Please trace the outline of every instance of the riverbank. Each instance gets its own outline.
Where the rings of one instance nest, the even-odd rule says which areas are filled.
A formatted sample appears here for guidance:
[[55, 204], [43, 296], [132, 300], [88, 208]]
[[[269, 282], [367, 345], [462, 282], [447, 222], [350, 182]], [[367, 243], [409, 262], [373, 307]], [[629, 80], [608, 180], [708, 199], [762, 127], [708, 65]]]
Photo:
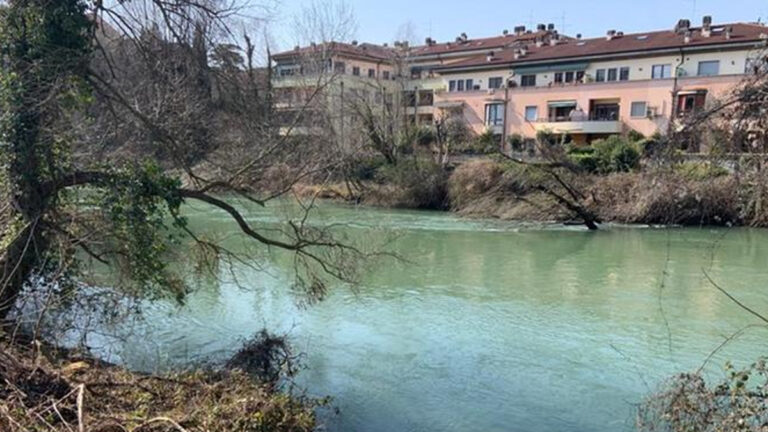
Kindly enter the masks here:
[[[568, 183], [581, 195], [580, 204], [604, 222], [634, 224], [697, 225], [768, 227], [768, 182], [760, 170], [738, 175], [717, 168], [707, 162], [695, 162], [601, 175], [585, 173], [569, 176]], [[299, 184], [293, 190], [300, 196], [354, 202], [376, 207], [443, 210], [470, 217], [539, 222], [573, 222], [575, 214], [537, 186], [542, 175], [522, 166], [489, 158], [479, 158], [464, 163], [440, 176], [434, 175], [403, 182], [365, 179], [355, 188], [344, 182], [325, 184]]]
[[0, 345], [0, 378], [4, 382], [0, 389], [0, 430], [11, 432], [38, 430], [69, 432], [74, 431], [107, 432], [131, 430], [172, 431], [227, 431], [240, 432], [261, 430], [278, 431], [313, 431], [316, 425], [314, 409], [318, 406], [314, 401], [277, 392], [273, 386], [258, 382], [240, 369], [224, 371], [194, 370], [165, 375], [140, 374], [69, 350], [61, 350], [38, 343], [21, 346], [3, 341]]

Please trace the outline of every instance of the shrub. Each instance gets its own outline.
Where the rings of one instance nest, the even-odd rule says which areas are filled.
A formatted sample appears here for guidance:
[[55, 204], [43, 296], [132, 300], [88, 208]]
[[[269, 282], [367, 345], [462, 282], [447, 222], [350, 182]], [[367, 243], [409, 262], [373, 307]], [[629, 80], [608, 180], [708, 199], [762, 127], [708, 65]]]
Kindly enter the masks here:
[[724, 176], [729, 174], [728, 170], [720, 166], [707, 162], [682, 162], [674, 166], [675, 172], [688, 179], [693, 180], [705, 180], [714, 178]]
[[473, 154], [490, 154], [498, 152], [499, 148], [500, 138], [490, 130], [487, 130], [469, 142], [469, 146], [464, 150], [468, 153]]
[[636, 147], [619, 136], [612, 136], [606, 139], [595, 141], [592, 145], [598, 169], [594, 172], [605, 174], [615, 172], [628, 172], [638, 167], [640, 160], [640, 154]]
[[646, 137], [641, 133], [633, 129], [627, 133], [627, 138], [629, 141], [634, 143], [639, 142], [645, 139]]
[[432, 209], [444, 209], [447, 205], [447, 174], [443, 167], [431, 160], [413, 158], [402, 160], [395, 165], [386, 165], [379, 169], [376, 175], [376, 180], [382, 184], [395, 186], [401, 195], [394, 205], [411, 208]]
[[451, 203], [454, 208], [458, 208], [492, 189], [499, 181], [503, 173], [502, 167], [499, 163], [489, 160], [478, 160], [468, 162], [461, 165], [456, 169], [450, 177], [448, 183], [448, 193]]
[[386, 161], [382, 155], [374, 155], [372, 156], [362, 156], [353, 161], [349, 174], [352, 178], [360, 180], [374, 180], [376, 173], [382, 166], [386, 164]]
[[512, 151], [521, 152], [525, 150], [526, 146], [526, 140], [522, 135], [518, 134], [512, 134], [507, 137], [507, 143], [509, 147]]

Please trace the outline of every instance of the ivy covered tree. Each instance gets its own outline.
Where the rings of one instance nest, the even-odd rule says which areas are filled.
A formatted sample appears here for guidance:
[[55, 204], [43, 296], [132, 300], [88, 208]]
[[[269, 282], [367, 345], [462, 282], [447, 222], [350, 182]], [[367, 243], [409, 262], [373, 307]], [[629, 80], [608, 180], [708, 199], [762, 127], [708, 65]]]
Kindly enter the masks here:
[[[116, 2], [110, 9], [97, 0], [9, 0], [0, 10], [0, 153], [2, 197], [0, 243], [0, 319], [5, 317], [29, 287], [48, 284], [60, 293], [73, 293], [86, 262], [107, 265], [120, 272], [122, 282], [116, 289], [135, 298], [183, 298], [189, 292], [183, 279], [174, 273], [166, 262], [176, 243], [190, 240], [214, 255], [231, 254], [219, 244], [204, 239], [189, 228], [180, 209], [189, 199], [209, 204], [228, 214], [244, 235], [259, 244], [293, 252], [298, 284], [315, 298], [323, 295], [327, 276], [351, 282], [357, 276], [358, 262], [369, 254], [336, 239], [329, 230], [310, 226], [305, 217], [285, 221], [282, 229], [265, 234], [249, 223], [237, 203], [225, 197], [236, 197], [259, 205], [288, 189], [264, 191], [250, 186], [268, 169], [280, 162], [279, 140], [264, 122], [242, 134], [257, 137], [260, 131], [271, 141], [258, 143], [262, 149], [216, 175], [200, 176], [184, 160], [170, 169], [149, 161], [124, 161], [117, 163], [73, 156], [73, 148], [95, 135], [82, 134], [83, 127], [99, 122], [94, 116], [109, 111], [114, 123], [142, 130], [141, 139], [180, 150], [189, 138], [153, 117], [119, 85], [119, 72], [94, 65], [96, 58], [106, 50], [98, 35], [105, 19], [111, 19], [140, 56], [143, 46], [138, 27], [148, 25], [125, 14], [133, 3], [143, 3], [143, 10], [154, 10], [172, 40], [168, 43], [180, 50], [189, 45], [182, 39], [181, 32], [189, 28], [200, 41], [200, 21], [222, 22], [225, 11], [216, 2], [143, 0]], [[201, 101], [178, 92], [172, 92], [179, 112]], [[142, 102], [152, 110], [156, 95], [145, 93]], [[291, 172], [297, 179], [309, 171]]]

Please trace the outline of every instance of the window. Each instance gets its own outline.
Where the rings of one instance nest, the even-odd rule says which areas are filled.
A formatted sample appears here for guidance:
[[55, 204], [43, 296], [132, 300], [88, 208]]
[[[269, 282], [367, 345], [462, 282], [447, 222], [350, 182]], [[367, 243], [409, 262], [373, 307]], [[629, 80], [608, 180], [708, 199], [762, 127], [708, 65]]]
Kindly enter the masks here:
[[604, 82], [606, 79], [606, 73], [605, 69], [600, 69], [596, 71], [596, 82]]
[[652, 79], [662, 79], [671, 78], [671, 64], [662, 64], [660, 65], [654, 65], [652, 68]]
[[612, 69], [608, 69], [607, 81], [616, 81], [618, 77], [618, 72], [616, 68], [610, 68]]
[[576, 72], [576, 81], [579, 82], [583, 82], [585, 74], [585, 72], [583, 71], [580, 71]]
[[464, 88], [465, 81], [463, 80], [458, 80], [457, 83], [457, 91], [462, 92], [460, 91], [464, 91], [465, 86]]
[[628, 81], [630, 78], [630, 68], [628, 67], [621, 67], [619, 73], [619, 80], [622, 81]]
[[418, 94], [418, 106], [432, 106], [434, 102], [434, 94], [432, 90], [421, 90]]
[[574, 80], [574, 76], [575, 76], [574, 72], [566, 72], [565, 75], [565, 82], [568, 83], [572, 83]]
[[421, 68], [413, 67], [415, 68], [411, 68], [411, 78], [414, 79], [421, 79], [422, 75], [421, 70]]
[[564, 76], [562, 72], [556, 72], [554, 76], [554, 82], [557, 83], [563, 83]]
[[523, 75], [521, 78], [521, 86], [524, 87], [531, 87], [536, 86], [536, 75]]
[[375, 78], [376, 76], [376, 71], [373, 69], [368, 69], [368, 77], [371, 78]]
[[706, 91], [700, 91], [692, 93], [684, 94], [678, 96], [677, 113], [678, 115], [683, 116], [697, 111], [704, 108], [706, 101]]
[[334, 63], [334, 72], [338, 74], [342, 74], [346, 73], [346, 66], [344, 62], [338, 62]]
[[279, 75], [282, 77], [289, 76], [293, 76], [295, 71], [295, 69], [294, 69], [282, 68], [284, 69], [280, 69], [280, 71]]
[[503, 78], [501, 77], [490, 77], [488, 81], [488, 88], [491, 89], [498, 89], [502, 87]]
[[390, 72], [388, 71], [383, 71], [382, 74], [383, 79], [385, 80], [389, 80], [390, 78]]
[[469, 91], [474, 90], [473, 79], [467, 79], [466, 82], [466, 90]]
[[647, 102], [632, 102], [631, 107], [631, 117], [634, 118], [646, 117], [647, 113]]
[[714, 76], [719, 75], [719, 71], [720, 61], [700, 61], [698, 65], [698, 76]]
[[485, 124], [488, 126], [499, 126], [503, 125], [504, 104], [496, 103], [494, 104], [487, 104], [485, 107]]
[[454, 80], [450, 80], [449, 83], [449, 92], [455, 92], [456, 90], [456, 86], [457, 82]]
[[534, 122], [538, 120], [538, 107], [536, 106], [527, 106], [525, 109], [525, 120], [529, 122]]
[[353, 67], [352, 74], [352, 75], [356, 76], [360, 76], [360, 68], [358, 67]]

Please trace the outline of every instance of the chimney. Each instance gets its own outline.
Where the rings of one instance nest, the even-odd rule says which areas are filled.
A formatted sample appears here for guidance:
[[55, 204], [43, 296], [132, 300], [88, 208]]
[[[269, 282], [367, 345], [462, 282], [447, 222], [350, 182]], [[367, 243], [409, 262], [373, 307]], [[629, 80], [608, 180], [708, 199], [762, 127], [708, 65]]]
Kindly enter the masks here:
[[576, 35], [576, 39], [579, 40], [583, 39], [582, 38], [582, 34], [580, 33], [579, 33]]
[[505, 28], [502, 32], [503, 37], [504, 36], [508, 36], [509, 35], [509, 31], [506, 29]]
[[537, 31], [541, 32], [546, 31], [546, 27], [547, 28], [545, 24], [538, 24], [537, 27]]
[[488, 62], [492, 62], [494, 59], [495, 55], [493, 51], [488, 52], [488, 53], [486, 58]]
[[732, 26], [728, 26], [725, 30], [725, 35], [726, 39], [730, 40], [732, 36], [733, 32], [733, 28]]
[[674, 29], [675, 33], [681, 34], [690, 29], [691, 25], [691, 24], [690, 20], [686, 19], [680, 19], [676, 25]]
[[544, 41], [543, 37], [539, 36], [538, 35], [535, 39], [535, 43], [537, 47], [541, 47], [544, 45]]
[[354, 46], [357, 46], [358, 45], [358, 41], [356, 40], [354, 40], [350, 43]]
[[692, 32], [693, 31], [689, 30], [685, 32], [684, 37], [684, 42], [685, 44], [689, 44], [691, 42], [692, 36]]
[[611, 41], [616, 35], [616, 30], [608, 30], [606, 35], [606, 39], [609, 41]]
[[431, 46], [432, 45], [432, 41], [431, 37], [427, 37], [425, 40], [425, 44], [428, 46]]
[[712, 16], [704, 16], [702, 22], [702, 28], [701, 32], [703, 37], [707, 38], [711, 37], [712, 31], [711, 27], [712, 25]]
[[551, 23], [549, 23], [547, 27], [547, 30], [550, 31], [554, 31], [555, 29], [555, 24]]
[[550, 39], [550, 44], [551, 46], [555, 46], [559, 44], [560, 42], [560, 35], [558, 34], [554, 34]]
[[524, 34], [526, 31], [526, 27], [524, 26], [516, 26], [514, 29], [515, 34], [519, 36]]
[[462, 42], [466, 42], [468, 39], [468, 35], [465, 33], [461, 33], [461, 40]]
[[388, 48], [388, 44], [386, 41], [382, 46], [386, 48], [387, 46]]
[[296, 45], [294, 48], [294, 51], [298, 51], [300, 50], [300, 46]]

